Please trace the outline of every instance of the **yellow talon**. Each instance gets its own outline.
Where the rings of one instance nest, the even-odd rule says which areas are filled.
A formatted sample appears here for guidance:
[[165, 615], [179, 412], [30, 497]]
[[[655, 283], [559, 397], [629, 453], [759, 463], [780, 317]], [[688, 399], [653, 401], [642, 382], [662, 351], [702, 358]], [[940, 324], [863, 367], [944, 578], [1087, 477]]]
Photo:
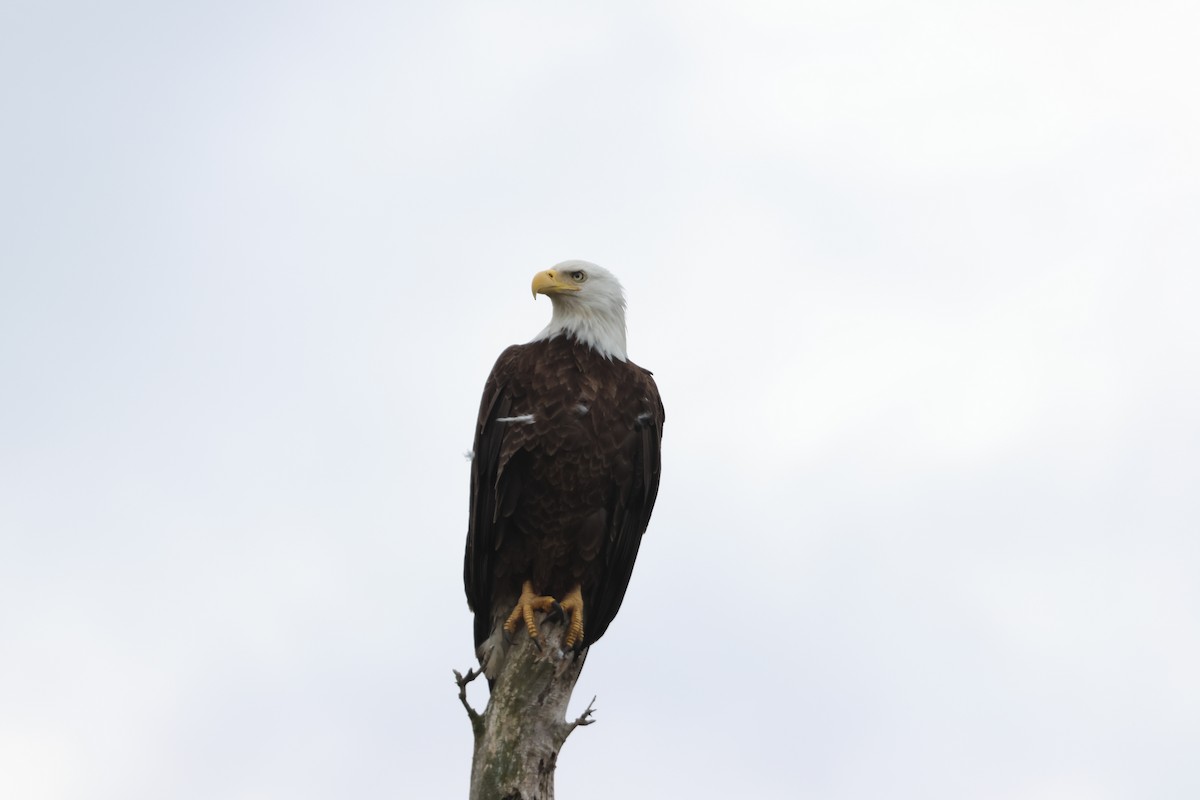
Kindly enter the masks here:
[[583, 600], [580, 586], [576, 584], [564, 597], [560, 605], [563, 611], [570, 614], [571, 620], [564, 643], [567, 649], [583, 642], [584, 633], [584, 617]]
[[534, 611], [540, 611], [545, 612], [553, 609], [556, 602], [552, 596], [540, 596], [534, 593], [531, 581], [525, 581], [522, 588], [522, 592], [515, 607], [503, 626], [504, 631], [509, 634], [515, 633], [518, 623], [523, 619], [530, 637], [536, 641], [539, 637], [539, 632], [534, 619]]

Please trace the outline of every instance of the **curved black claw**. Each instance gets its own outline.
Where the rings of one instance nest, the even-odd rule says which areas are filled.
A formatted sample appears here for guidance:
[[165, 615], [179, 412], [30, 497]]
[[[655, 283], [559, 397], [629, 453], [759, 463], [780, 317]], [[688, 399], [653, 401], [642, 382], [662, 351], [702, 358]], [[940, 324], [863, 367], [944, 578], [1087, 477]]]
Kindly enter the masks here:
[[547, 612], [546, 620], [557, 622], [561, 624], [566, 624], [568, 620], [567, 614], [566, 613], [558, 601], [553, 602], [551, 610]]

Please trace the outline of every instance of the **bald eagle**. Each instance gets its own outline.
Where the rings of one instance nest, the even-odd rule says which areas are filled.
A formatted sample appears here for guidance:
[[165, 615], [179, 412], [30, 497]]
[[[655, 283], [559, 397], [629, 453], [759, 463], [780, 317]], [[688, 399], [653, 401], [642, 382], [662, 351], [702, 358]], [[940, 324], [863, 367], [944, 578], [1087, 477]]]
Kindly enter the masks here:
[[475, 616], [473, 640], [488, 678], [497, 676], [508, 641], [522, 625], [536, 642], [540, 637], [534, 612], [551, 612], [569, 620], [564, 644], [579, 651], [600, 639], [619, 610], [657, 495], [660, 473], [660, 446], [665, 414], [652, 374], [626, 358], [625, 298], [620, 283], [609, 271], [585, 261], [566, 261], [533, 277], [532, 292], [549, 296], [553, 307], [551, 323], [527, 344], [511, 346], [501, 354], [485, 384], [475, 433], [471, 471], [469, 526], [464, 567], [465, 592]]

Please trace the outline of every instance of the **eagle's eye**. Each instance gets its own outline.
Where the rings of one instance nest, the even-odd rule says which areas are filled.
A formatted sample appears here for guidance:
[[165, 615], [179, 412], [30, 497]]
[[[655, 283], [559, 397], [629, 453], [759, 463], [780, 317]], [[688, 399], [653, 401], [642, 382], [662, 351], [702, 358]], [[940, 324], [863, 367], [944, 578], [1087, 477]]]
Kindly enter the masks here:
[[578, 283], [584, 282], [587, 278], [587, 274], [582, 271], [576, 271], [571, 274], [571, 279]]

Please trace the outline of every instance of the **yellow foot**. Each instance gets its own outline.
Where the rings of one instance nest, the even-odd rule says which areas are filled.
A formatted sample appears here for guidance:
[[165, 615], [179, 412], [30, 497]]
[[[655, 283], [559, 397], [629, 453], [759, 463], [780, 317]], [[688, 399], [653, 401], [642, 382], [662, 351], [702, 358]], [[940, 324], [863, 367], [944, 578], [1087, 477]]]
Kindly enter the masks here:
[[560, 606], [564, 613], [569, 613], [571, 619], [564, 645], [568, 648], [582, 644], [584, 635], [584, 617], [583, 600], [580, 586], [576, 584], [564, 597]]
[[547, 612], [555, 609], [557, 604], [554, 598], [549, 596], [539, 596], [534, 593], [531, 581], [524, 581], [522, 592], [514, 609], [503, 626], [504, 631], [511, 635], [515, 632], [519, 623], [523, 618], [530, 637], [537, 641], [539, 637], [539, 632], [534, 619], [534, 611], [540, 611]]

